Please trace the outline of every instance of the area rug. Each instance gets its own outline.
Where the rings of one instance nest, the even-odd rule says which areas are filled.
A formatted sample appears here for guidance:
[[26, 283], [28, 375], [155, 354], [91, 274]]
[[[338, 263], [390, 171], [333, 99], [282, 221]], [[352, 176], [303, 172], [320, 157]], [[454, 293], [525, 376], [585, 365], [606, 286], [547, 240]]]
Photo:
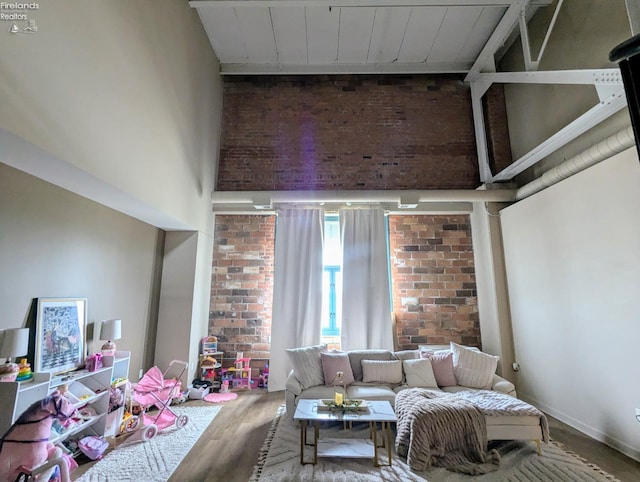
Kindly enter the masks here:
[[133, 481], [156, 482], [167, 481], [176, 468], [220, 410], [221, 406], [205, 406], [203, 407], [171, 407], [178, 415], [185, 414], [190, 418], [187, 425], [180, 429], [171, 427], [157, 433], [155, 437], [145, 442], [138, 440], [133, 436], [121, 443], [76, 480], [82, 482], [118, 482]]
[[[614, 477], [566, 450], [556, 443], [542, 444], [542, 455], [537, 455], [535, 442], [514, 441], [502, 442], [491, 446], [500, 452], [501, 461], [499, 470], [482, 476], [472, 476], [456, 473], [440, 468], [433, 468], [426, 472], [416, 473], [411, 470], [404, 460], [394, 455], [392, 467], [374, 467], [371, 459], [320, 458], [316, 466], [300, 464], [300, 430], [281, 407], [266, 438], [264, 445], [250, 482], [292, 481], [311, 480], [320, 482], [399, 481], [456, 482], [478, 481], [531, 482], [576, 482], [594, 482], [617, 481]], [[343, 430], [341, 424], [328, 424], [321, 426], [320, 437], [355, 437], [368, 438], [368, 424], [354, 424], [352, 432]], [[387, 463], [386, 455], [380, 455], [380, 463]], [[312, 455], [308, 448], [307, 457]]]
[[237, 398], [239, 394], [232, 392], [228, 392], [224, 393], [211, 393], [205, 396], [204, 400], [211, 403], [219, 403], [233, 400]]

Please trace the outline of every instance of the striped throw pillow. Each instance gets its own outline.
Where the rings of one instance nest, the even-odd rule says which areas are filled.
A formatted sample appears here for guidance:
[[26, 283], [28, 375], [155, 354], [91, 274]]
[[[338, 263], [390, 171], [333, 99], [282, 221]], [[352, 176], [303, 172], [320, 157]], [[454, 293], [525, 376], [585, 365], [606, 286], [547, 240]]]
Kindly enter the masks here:
[[455, 375], [458, 385], [471, 388], [486, 389], [491, 389], [492, 385], [493, 376], [496, 370], [499, 357], [491, 355], [451, 342], [450, 344], [453, 355], [453, 362]]

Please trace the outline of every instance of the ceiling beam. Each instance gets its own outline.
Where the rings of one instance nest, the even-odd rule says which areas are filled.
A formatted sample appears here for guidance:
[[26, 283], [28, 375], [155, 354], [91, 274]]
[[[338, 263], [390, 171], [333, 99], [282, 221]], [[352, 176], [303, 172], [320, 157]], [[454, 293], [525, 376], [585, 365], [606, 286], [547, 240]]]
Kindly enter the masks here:
[[627, 105], [625, 93], [623, 87], [606, 100], [601, 102], [579, 117], [506, 168], [492, 178], [488, 182], [504, 181], [511, 179], [568, 143], [577, 137], [622, 109]]
[[[384, 209], [386, 213], [391, 215], [404, 214], [422, 215], [431, 214], [467, 214], [473, 212], [473, 203], [469, 202], [432, 202], [417, 205], [415, 208], [405, 208], [399, 207], [394, 203], [377, 203], [376, 205]], [[287, 207], [286, 203], [267, 210], [257, 210], [246, 205], [214, 205], [213, 210], [214, 215], [272, 215], [277, 214], [278, 207]], [[345, 203], [337, 203], [333, 204], [323, 204], [322, 207], [326, 214], [338, 213], [338, 210], [349, 206]]]
[[512, 2], [495, 29], [483, 48], [466, 77], [464, 82], [472, 82], [489, 65], [494, 65], [494, 57], [496, 52], [506, 40], [513, 30], [520, 16], [521, 12], [523, 12], [531, 0], [518, 0]]
[[[416, 204], [436, 202], [475, 202], [479, 201], [498, 202], [509, 202], [514, 200], [515, 189], [502, 189], [472, 190], [362, 190], [292, 191], [212, 191], [212, 206], [227, 206], [232, 205], [250, 207], [258, 204], [262, 206], [268, 204], [272, 205], [278, 203], [301, 203], [305, 204], [316, 203], [380, 203], [385, 202], [400, 203], [409, 196], [414, 200]], [[264, 202], [268, 198], [268, 203]]]
[[623, 86], [622, 78], [619, 67], [609, 69], [562, 70], [552, 71], [514, 72], [481, 73], [476, 76], [476, 82], [501, 83], [532, 84], [567, 84], [578, 85], [582, 84], [587, 85], [616, 85]]
[[[191, 7], [197, 8], [206, 7], [288, 7], [292, 6], [313, 7], [392, 7], [396, 6], [409, 7], [425, 6], [446, 7], [463, 6], [499, 7], [510, 6], [518, 2], [514, 0], [191, 0], [189, 3]], [[531, 0], [531, 5], [544, 6], [551, 4], [553, 0]]]
[[221, 75], [288, 75], [303, 74], [307, 75], [324, 74], [328, 75], [353, 74], [427, 74], [456, 73], [463, 74], [467, 72], [471, 66], [470, 62], [457, 62], [436, 63], [423, 62], [419, 63], [405, 63], [345, 64], [320, 64], [316, 65], [300, 64], [258, 64], [220, 63], [220, 71]]
[[473, 116], [475, 137], [480, 179], [484, 183], [488, 181], [492, 176], [489, 160], [489, 156], [486, 133], [486, 128], [484, 120], [484, 110], [482, 102], [482, 97], [491, 84], [482, 82], [475, 81], [470, 83], [471, 91], [472, 112]]

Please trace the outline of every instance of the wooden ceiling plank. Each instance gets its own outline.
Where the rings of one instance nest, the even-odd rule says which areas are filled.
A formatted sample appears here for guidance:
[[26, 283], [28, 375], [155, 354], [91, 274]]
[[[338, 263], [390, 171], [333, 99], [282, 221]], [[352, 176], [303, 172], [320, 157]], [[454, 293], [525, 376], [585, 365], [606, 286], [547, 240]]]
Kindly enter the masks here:
[[411, 13], [408, 21], [404, 38], [398, 57], [398, 62], [405, 63], [418, 62], [422, 62], [427, 58], [435, 40], [437, 33], [446, 13], [447, 8], [437, 7], [415, 7], [411, 9]]
[[461, 35], [461, 32], [470, 32], [483, 11], [481, 7], [452, 7], [448, 9], [428, 58], [426, 62], [440, 62], [458, 58], [467, 40], [467, 35]]
[[246, 61], [248, 56], [244, 43], [241, 30], [236, 18], [235, 9], [231, 7], [226, 8], [208, 9], [198, 10], [200, 18], [214, 50], [220, 62], [237, 63]]
[[506, 10], [505, 8], [497, 7], [487, 7], [483, 9], [481, 14], [469, 35], [464, 46], [455, 60], [466, 62], [473, 62], [478, 56], [482, 48], [490, 37], [493, 31], [499, 23]]
[[236, 13], [248, 55], [249, 62], [265, 63], [277, 61], [277, 57], [274, 34], [269, 9], [256, 7], [252, 8], [240, 8], [236, 9]]
[[304, 9], [289, 7], [275, 7], [270, 9], [271, 13], [278, 56], [278, 62], [290, 64], [299, 64], [307, 62], [306, 26]]
[[397, 61], [399, 54], [405, 35], [411, 11], [411, 7], [396, 7], [394, 8], [377, 8], [376, 13], [368, 58], [368, 62], [392, 62]]
[[342, 8], [340, 16], [340, 30], [338, 48], [338, 63], [366, 63], [368, 55], [376, 10], [375, 8]]
[[307, 32], [307, 40], [308, 62], [311, 64], [328, 64], [335, 63], [338, 55], [338, 47], [339, 27], [340, 9], [336, 8], [331, 9], [323, 7], [310, 7], [305, 9]]

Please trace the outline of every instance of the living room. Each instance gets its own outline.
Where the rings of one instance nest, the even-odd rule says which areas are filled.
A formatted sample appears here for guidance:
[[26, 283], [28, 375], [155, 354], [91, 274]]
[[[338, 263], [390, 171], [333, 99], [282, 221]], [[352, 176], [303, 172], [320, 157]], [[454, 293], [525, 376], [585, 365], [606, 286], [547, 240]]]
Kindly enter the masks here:
[[[89, 325], [111, 318], [123, 319], [123, 336], [117, 346], [131, 352], [131, 378], [154, 364], [164, 366], [172, 359], [187, 359], [196, 366], [198, 340], [216, 326], [210, 307], [216, 232], [211, 203], [225, 134], [223, 127], [225, 76], [219, 75], [219, 63], [196, 10], [184, 2], [148, 2], [108, 3], [60, 1], [40, 8], [36, 16], [39, 30], [32, 35], [0, 34], [2, 111], [0, 182], [0, 247], [3, 317], [0, 328], [24, 326], [33, 298], [85, 296], [89, 301]], [[503, 356], [502, 373], [515, 382], [522, 397], [570, 425], [638, 460], [639, 426], [634, 419], [640, 393], [628, 380], [635, 380], [639, 360], [633, 342], [640, 335], [632, 305], [638, 294], [640, 229], [634, 221], [638, 205], [638, 159], [631, 149], [568, 180], [500, 211], [503, 204], [476, 202], [468, 216], [472, 225], [477, 281], [477, 324], [483, 349]], [[631, 34], [624, 1], [564, 1], [539, 70], [613, 68], [607, 53]], [[592, 86], [518, 85], [504, 87], [512, 158], [516, 159], [599, 102]], [[628, 114], [623, 110], [547, 158], [524, 176], [535, 177], [628, 126]], [[529, 22], [531, 38], [539, 45], [557, 2], [553, 2], [542, 17]], [[501, 60], [500, 70], [523, 71], [518, 40]], [[89, 352], [95, 352], [102, 343], [96, 332], [89, 340]], [[499, 265], [490, 271], [481, 261]]]

